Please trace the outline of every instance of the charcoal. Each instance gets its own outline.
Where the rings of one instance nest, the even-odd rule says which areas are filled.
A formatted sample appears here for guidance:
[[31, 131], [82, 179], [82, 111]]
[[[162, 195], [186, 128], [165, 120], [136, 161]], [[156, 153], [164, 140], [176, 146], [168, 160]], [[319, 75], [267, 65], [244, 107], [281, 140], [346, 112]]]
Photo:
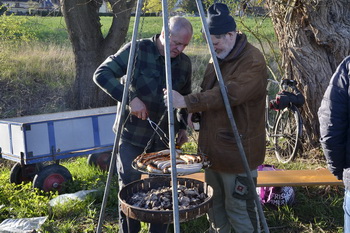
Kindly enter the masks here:
[[[135, 194], [130, 198], [129, 203], [133, 206], [146, 209], [157, 210], [173, 210], [172, 197], [172, 188], [163, 186], [156, 189], [152, 189], [147, 192], [141, 191]], [[178, 185], [178, 202], [180, 210], [192, 208], [197, 206], [204, 202], [207, 197], [207, 195], [203, 192], [200, 193], [197, 187], [192, 188], [188, 188], [183, 185]]]

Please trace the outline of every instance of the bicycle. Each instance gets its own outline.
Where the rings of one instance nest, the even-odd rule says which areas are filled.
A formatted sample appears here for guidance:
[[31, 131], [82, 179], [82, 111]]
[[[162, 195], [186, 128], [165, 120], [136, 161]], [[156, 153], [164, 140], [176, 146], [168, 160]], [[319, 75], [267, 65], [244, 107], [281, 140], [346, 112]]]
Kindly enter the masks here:
[[[266, 134], [269, 142], [272, 143], [277, 160], [282, 163], [287, 163], [295, 159], [301, 144], [303, 121], [299, 109], [303, 105], [305, 101], [304, 97], [296, 86], [297, 82], [294, 80], [284, 79], [280, 83], [274, 80], [269, 79], [267, 89], [268, 93], [266, 99], [266, 108], [265, 115], [266, 113], [265, 122]], [[270, 99], [272, 95], [275, 98]], [[275, 87], [272, 86], [274, 83]]]

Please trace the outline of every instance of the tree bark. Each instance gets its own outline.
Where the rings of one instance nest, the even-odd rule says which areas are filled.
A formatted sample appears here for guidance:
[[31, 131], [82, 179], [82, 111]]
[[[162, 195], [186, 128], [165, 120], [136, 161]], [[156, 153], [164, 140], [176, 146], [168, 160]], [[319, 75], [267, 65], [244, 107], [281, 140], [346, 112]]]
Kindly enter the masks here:
[[318, 146], [319, 134], [319, 124], [317, 116], [317, 112], [325, 90], [329, 83], [329, 81], [337, 66], [346, 56], [350, 54], [350, 9], [348, 0], [266, 0], [274, 26], [282, 56], [282, 62], [284, 74], [284, 78], [294, 79], [298, 81], [298, 86], [305, 96], [306, 102], [302, 109], [304, 125], [304, 134], [308, 144], [314, 147]]
[[103, 0], [60, 0], [62, 9], [73, 50], [75, 58], [76, 73], [75, 82], [69, 100], [72, 109], [83, 109], [111, 105], [113, 102], [110, 97], [101, 91], [94, 83], [92, 78], [94, 72], [101, 62], [110, 55], [115, 53], [125, 41], [125, 38], [127, 33], [131, 15], [131, 10], [136, 0], [127, 0], [123, 1], [115, 0], [108, 0], [111, 6], [114, 14], [111, 26], [107, 35], [104, 37], [101, 30], [102, 25], [100, 24], [99, 9]]

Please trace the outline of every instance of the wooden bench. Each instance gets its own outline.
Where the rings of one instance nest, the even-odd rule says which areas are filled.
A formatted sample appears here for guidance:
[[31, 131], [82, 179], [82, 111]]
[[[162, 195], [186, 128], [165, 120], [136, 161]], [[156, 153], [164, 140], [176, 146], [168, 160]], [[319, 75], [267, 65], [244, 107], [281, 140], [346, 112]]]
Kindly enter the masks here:
[[[267, 171], [258, 171], [258, 175], [257, 186], [259, 187], [263, 187], [276, 186], [274, 187], [283, 186], [305, 186], [336, 185], [343, 185], [343, 182], [337, 179], [334, 175], [330, 173], [328, 169], [319, 169], [317, 170], [289, 170]], [[182, 177], [194, 179], [204, 181], [204, 173], [196, 173]], [[148, 175], [143, 175], [142, 178], [148, 177]]]

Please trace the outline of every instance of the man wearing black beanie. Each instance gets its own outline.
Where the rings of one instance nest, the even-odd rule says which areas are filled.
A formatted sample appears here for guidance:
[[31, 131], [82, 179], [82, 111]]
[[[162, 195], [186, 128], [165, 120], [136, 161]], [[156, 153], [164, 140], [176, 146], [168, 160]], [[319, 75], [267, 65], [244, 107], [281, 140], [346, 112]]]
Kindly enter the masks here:
[[[210, 224], [209, 232], [229, 233], [233, 229], [236, 233], [253, 232], [260, 232], [259, 217], [255, 200], [255, 190], [249, 190], [249, 183], [240, 153], [234, 137], [223, 100], [212, 59], [207, 66], [201, 86], [201, 92], [183, 96], [173, 90], [173, 107], [178, 108], [187, 108], [189, 113], [201, 112], [201, 116], [198, 143], [199, 151], [207, 154], [211, 162], [212, 166], [205, 171], [206, 182], [214, 188], [213, 199], [213, 206], [208, 213], [208, 217]], [[267, 67], [262, 53], [255, 47], [247, 41], [246, 35], [236, 30], [236, 24], [226, 5], [221, 3], [215, 3], [209, 8], [207, 21], [210, 34], [228, 95], [229, 100], [233, 114], [255, 185], [257, 176], [257, 167], [262, 164], [265, 158], [265, 129], [264, 125], [265, 103], [267, 80]]]
[[235, 21], [231, 15], [226, 5], [221, 3], [217, 3], [213, 5], [208, 9], [208, 15], [207, 22], [210, 34], [213, 35], [222, 35], [227, 33], [228, 32], [232, 31], [236, 31], [236, 25]]

